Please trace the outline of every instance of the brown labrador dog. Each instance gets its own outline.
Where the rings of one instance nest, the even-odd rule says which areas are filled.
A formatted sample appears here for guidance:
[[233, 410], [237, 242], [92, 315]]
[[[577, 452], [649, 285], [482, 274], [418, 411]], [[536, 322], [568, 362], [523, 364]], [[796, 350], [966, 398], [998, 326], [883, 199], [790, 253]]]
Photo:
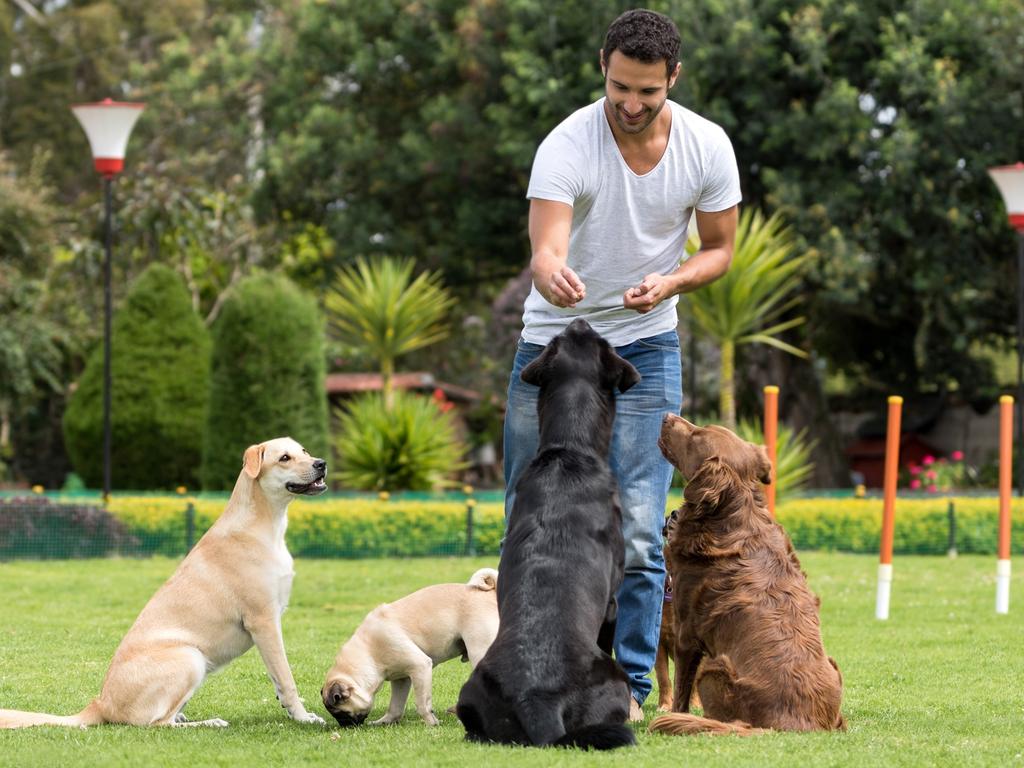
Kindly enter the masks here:
[[[673, 593], [671, 583], [671, 573], [666, 573], [665, 592], [662, 607], [662, 619], [654, 669], [658, 686], [658, 701], [657, 710], [666, 712], [671, 711], [673, 702], [672, 695], [672, 686], [669, 668], [669, 660], [674, 657], [675, 641], [675, 625], [673, 603]], [[670, 556], [669, 549], [667, 545], [663, 548], [667, 568]], [[666, 533], [668, 521], [666, 521]]]
[[[657, 711], [668, 712], [673, 710], [673, 686], [669, 663], [675, 656], [676, 638], [671, 569], [668, 565], [671, 561], [671, 553], [667, 543], [663, 549], [667, 572], [666, 577], [659, 638], [654, 669], [658, 686], [658, 698]], [[690, 698], [690, 708], [701, 707], [701, 701], [695, 687]], [[670, 524], [675, 520], [667, 517], [663, 530], [663, 536], [667, 536]]]
[[[842, 678], [836, 663], [826, 654], [821, 637], [817, 597], [811, 592], [788, 537], [767, 510], [762, 484], [771, 481], [771, 466], [763, 446], [754, 446], [719, 425], [700, 428], [675, 415], [665, 416], [658, 447], [687, 480], [683, 506], [673, 514], [668, 533], [676, 629], [674, 713], [655, 718], [649, 730], [674, 734], [713, 733], [755, 734], [767, 729], [804, 731], [846, 729], [841, 711]], [[690, 694], [695, 684], [703, 704], [705, 717], [688, 714]]]

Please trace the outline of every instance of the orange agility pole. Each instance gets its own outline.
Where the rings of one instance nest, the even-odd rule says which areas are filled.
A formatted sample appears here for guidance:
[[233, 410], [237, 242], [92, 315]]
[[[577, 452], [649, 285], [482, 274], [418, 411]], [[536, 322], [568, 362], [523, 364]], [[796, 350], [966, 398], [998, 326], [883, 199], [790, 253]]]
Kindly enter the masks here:
[[1012, 451], [1013, 429], [1012, 420], [1014, 404], [1014, 398], [1008, 395], [1000, 396], [999, 472], [999, 509], [996, 592], [996, 612], [1002, 614], [1008, 613], [1011, 566], [1010, 561], [1011, 506], [1012, 470]]
[[898, 396], [889, 396], [888, 401], [888, 418], [884, 478], [884, 498], [877, 594], [876, 601], [876, 618], [882, 620], [888, 619], [893, 569], [892, 564], [892, 555], [894, 534], [895, 503], [899, 461], [900, 429], [902, 398]]
[[764, 418], [763, 431], [767, 453], [772, 468], [771, 481], [766, 488], [768, 507], [771, 516], [775, 518], [775, 504], [778, 473], [777, 468], [777, 436], [778, 402], [779, 387], [770, 385], [764, 387]]

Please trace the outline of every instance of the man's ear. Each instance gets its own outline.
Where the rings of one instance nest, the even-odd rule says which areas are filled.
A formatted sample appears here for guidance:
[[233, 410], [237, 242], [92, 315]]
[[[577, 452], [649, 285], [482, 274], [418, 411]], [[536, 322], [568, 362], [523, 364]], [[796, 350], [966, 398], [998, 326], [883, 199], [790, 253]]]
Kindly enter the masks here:
[[681, 63], [677, 62], [675, 67], [672, 73], [669, 77], [668, 86], [669, 91], [675, 84], [681, 71]]
[[607, 70], [603, 48], [599, 50], [599, 63], [601, 70], [603, 78], [607, 78]]
[[243, 468], [247, 476], [253, 479], [257, 478], [260, 472], [264, 452], [264, 448], [263, 444], [255, 444], [246, 449], [243, 460]]

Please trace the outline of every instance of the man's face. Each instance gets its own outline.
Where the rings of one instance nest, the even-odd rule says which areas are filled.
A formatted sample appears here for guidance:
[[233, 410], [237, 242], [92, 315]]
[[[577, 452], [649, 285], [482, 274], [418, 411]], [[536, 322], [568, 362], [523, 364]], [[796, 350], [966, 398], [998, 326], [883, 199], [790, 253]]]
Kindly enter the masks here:
[[670, 89], [678, 76], [679, 64], [670, 78], [666, 76], [666, 66], [664, 61], [646, 63], [630, 58], [615, 49], [605, 64], [602, 52], [602, 70], [605, 76], [607, 102], [606, 106], [619, 129], [628, 134], [640, 134], [652, 124], [664, 106]]

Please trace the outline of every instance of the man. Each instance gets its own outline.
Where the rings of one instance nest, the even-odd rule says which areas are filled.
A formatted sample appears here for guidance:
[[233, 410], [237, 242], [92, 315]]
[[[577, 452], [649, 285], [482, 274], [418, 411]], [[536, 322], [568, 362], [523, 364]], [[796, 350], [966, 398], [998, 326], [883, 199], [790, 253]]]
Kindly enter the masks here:
[[[677, 294], [692, 291], [724, 275], [731, 262], [741, 189], [732, 145], [721, 128], [667, 98], [679, 74], [679, 33], [671, 19], [645, 9], [623, 13], [609, 27], [600, 56], [606, 96], [569, 116], [549, 134], [537, 151], [528, 190], [533, 287], [524, 307], [524, 327], [510, 378], [504, 437], [507, 515], [512, 509], [516, 480], [535, 455], [538, 441], [536, 388], [521, 381], [518, 374], [547, 344], [577, 316], [588, 320], [643, 376], [641, 383], [619, 396], [610, 459], [619, 487], [626, 547], [624, 581], [619, 594], [614, 654], [629, 676], [632, 691], [631, 720], [643, 719], [640, 706], [653, 687], [647, 676], [655, 663], [665, 574], [661, 533], [672, 470], [655, 445], [663, 416], [681, 409], [681, 363], [677, 331]], [[695, 218], [702, 249], [681, 264], [691, 215]]]

